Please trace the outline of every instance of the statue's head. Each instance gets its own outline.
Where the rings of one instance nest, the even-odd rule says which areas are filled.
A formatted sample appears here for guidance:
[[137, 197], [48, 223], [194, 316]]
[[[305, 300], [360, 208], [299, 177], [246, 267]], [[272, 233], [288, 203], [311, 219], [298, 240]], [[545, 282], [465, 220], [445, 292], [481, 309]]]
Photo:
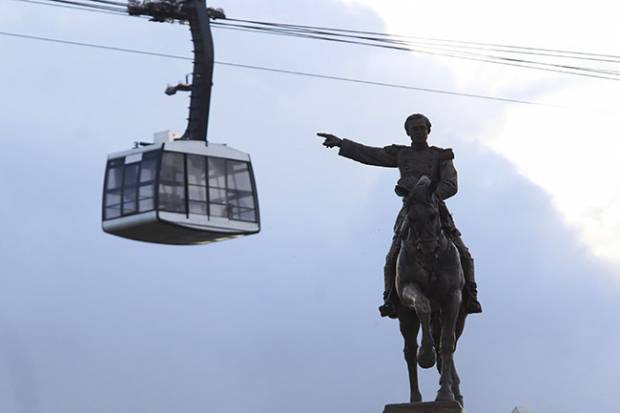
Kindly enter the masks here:
[[431, 130], [431, 122], [424, 114], [416, 113], [409, 116], [406, 120], [404, 126], [407, 134], [411, 139], [413, 143], [426, 143]]
[[431, 181], [427, 176], [422, 176], [416, 181], [412, 181], [399, 183], [396, 189], [397, 193], [403, 196], [407, 211], [408, 218], [413, 237], [416, 241], [416, 248], [426, 254], [436, 251], [439, 245], [439, 238], [441, 231], [441, 220], [439, 214], [439, 202], [437, 197], [433, 194]]

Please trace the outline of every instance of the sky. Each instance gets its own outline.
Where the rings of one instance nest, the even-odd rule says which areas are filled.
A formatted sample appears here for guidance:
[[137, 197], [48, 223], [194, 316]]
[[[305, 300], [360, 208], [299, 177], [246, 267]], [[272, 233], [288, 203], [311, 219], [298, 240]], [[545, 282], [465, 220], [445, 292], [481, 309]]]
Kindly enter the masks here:
[[[0, 222], [5, 236], [0, 238], [0, 411], [20, 413], [113, 412], [289, 412], [382, 411], [384, 404], [407, 401], [407, 380], [398, 325], [377, 315], [382, 293], [382, 269], [400, 200], [392, 193], [398, 171], [356, 164], [321, 146], [316, 131], [329, 132], [370, 145], [407, 144], [402, 122], [412, 112], [426, 113], [433, 123], [431, 144], [454, 149], [460, 192], [448, 204], [475, 259], [483, 314], [470, 317], [455, 356], [469, 413], [510, 412], [516, 405], [537, 412], [614, 411], [620, 340], [617, 325], [620, 253], [616, 130], [618, 87], [613, 81], [592, 80], [415, 54], [287, 38], [214, 30], [217, 60], [566, 105], [582, 109], [560, 110], [215, 66], [209, 140], [223, 142], [251, 154], [259, 192], [262, 228], [259, 235], [203, 246], [181, 247], [145, 244], [111, 236], [101, 232], [101, 190], [106, 156], [160, 131], [185, 129], [187, 95], [164, 96], [163, 89], [191, 72], [190, 62], [41, 42], [0, 36], [2, 93], [0, 104], [2, 127]], [[618, 49], [613, 3], [595, 1], [579, 6], [556, 3], [507, 5], [490, 2], [385, 2], [337, 0], [259, 1], [225, 0], [210, 5], [224, 8], [229, 17], [607, 53]], [[188, 27], [2, 0], [0, 4], [0, 31], [34, 35], [190, 56]], [[434, 369], [420, 372], [423, 397], [431, 401], [439, 385]]]

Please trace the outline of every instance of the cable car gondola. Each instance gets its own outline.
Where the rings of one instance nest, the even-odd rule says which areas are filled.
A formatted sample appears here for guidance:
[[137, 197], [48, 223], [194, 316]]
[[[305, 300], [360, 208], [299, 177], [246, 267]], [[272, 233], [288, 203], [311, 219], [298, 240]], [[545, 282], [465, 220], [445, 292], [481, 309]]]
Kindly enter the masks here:
[[166, 89], [167, 94], [181, 90], [191, 90], [188, 125], [184, 135], [168, 131], [155, 134], [153, 143], [137, 143], [133, 149], [109, 155], [105, 172], [102, 210], [102, 227], [105, 232], [130, 239], [156, 243], [184, 245], [207, 243], [260, 232], [260, 221], [255, 181], [249, 155], [223, 144], [214, 144], [206, 141], [213, 68], [213, 43], [208, 18], [224, 17], [222, 10], [208, 9], [202, 0], [165, 0], [157, 2], [146, 0], [144, 2], [130, 1], [127, 9], [131, 15], [150, 15], [153, 21], [180, 20], [189, 22], [195, 54], [193, 80], [190, 86], [187, 82]]

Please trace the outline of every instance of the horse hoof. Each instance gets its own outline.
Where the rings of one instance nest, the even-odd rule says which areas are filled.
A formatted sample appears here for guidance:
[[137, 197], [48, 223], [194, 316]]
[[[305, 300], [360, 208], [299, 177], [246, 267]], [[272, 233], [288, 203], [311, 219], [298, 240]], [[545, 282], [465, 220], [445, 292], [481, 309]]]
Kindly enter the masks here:
[[460, 407], [464, 407], [464, 403], [463, 396], [461, 395], [455, 395], [455, 400], [462, 406]]
[[426, 369], [430, 368], [434, 366], [436, 362], [436, 356], [435, 349], [432, 347], [428, 348], [423, 346], [418, 349], [417, 359], [418, 361], [418, 365], [422, 368]]
[[446, 390], [440, 389], [437, 394], [435, 401], [455, 401], [454, 393], [450, 390]]

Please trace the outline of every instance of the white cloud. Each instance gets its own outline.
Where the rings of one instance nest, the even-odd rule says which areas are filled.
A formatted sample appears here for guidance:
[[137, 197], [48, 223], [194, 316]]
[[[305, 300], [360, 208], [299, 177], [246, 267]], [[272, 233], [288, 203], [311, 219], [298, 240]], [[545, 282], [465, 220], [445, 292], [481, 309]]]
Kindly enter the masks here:
[[[485, 119], [479, 142], [510, 160], [522, 174], [549, 193], [555, 206], [568, 222], [578, 228], [583, 240], [595, 255], [615, 263], [620, 263], [620, 183], [618, 169], [620, 162], [620, 145], [617, 126], [620, 118], [620, 82], [583, 78], [482, 63], [468, 62], [438, 57], [434, 63], [453, 73], [454, 84], [450, 86], [461, 91], [510, 97], [591, 109], [576, 111], [546, 108], [538, 106], [506, 105], [502, 116], [493, 120]], [[529, 0], [512, 3], [477, 0], [466, 2], [415, 2], [408, 0], [342, 0], [347, 3], [371, 7], [385, 20], [387, 32], [441, 38], [607, 53], [617, 50], [620, 45], [620, 28], [615, 21], [617, 11], [614, 2], [597, 0], [586, 3], [540, 2]], [[580, 65], [601, 66], [601, 62], [581, 62]]]

